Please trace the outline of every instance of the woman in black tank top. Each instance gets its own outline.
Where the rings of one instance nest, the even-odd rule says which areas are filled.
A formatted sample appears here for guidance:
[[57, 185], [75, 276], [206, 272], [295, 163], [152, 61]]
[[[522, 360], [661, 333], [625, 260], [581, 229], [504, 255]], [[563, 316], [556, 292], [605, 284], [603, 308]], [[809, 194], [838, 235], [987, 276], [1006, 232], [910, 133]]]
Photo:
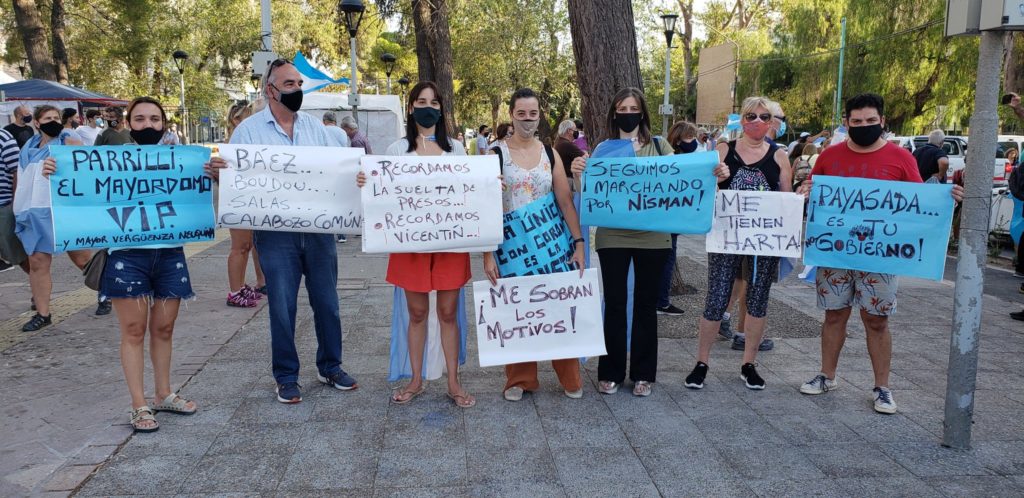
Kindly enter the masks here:
[[[745, 279], [747, 283], [744, 350], [741, 377], [749, 389], [764, 389], [765, 383], [757, 372], [754, 364], [763, 333], [770, 286], [777, 277], [779, 258], [774, 257], [708, 253], [708, 288], [704, 313], [700, 321], [698, 363], [685, 381], [687, 388], [702, 389], [707, 372], [711, 346], [714, 342], [737, 279]], [[722, 160], [729, 168], [730, 176], [719, 184], [719, 189], [755, 191], [792, 191], [792, 173], [786, 151], [768, 140], [775, 114], [771, 110], [778, 105], [762, 97], [750, 97], [744, 101], [741, 117], [744, 133], [739, 139], [718, 145], [717, 150]], [[742, 270], [747, 267], [751, 268], [748, 275]]]

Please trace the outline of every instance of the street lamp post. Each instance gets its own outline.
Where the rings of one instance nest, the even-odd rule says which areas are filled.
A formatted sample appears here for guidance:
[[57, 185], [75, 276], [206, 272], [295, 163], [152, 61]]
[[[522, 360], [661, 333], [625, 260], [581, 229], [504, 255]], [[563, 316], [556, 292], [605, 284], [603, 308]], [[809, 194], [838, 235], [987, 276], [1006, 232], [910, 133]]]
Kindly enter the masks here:
[[670, 99], [670, 74], [671, 52], [671, 45], [674, 32], [674, 28], [678, 15], [674, 14], [665, 14], [661, 16], [663, 22], [664, 32], [667, 44], [665, 62], [664, 100], [660, 110], [663, 117], [663, 136], [667, 137], [669, 125], [673, 115], [672, 105], [669, 103]]
[[351, 72], [350, 85], [350, 90], [348, 102], [352, 110], [353, 117], [358, 124], [358, 115], [357, 111], [360, 101], [357, 85], [357, 59], [356, 36], [365, 8], [364, 3], [360, 0], [342, 0], [338, 8], [343, 12], [345, 25], [349, 33], [350, 37]]
[[398, 82], [402, 88], [402, 93], [401, 98], [403, 103], [404, 103], [406, 91], [409, 84], [410, 84], [410, 80], [407, 76], [402, 76], [398, 81]]
[[395, 66], [397, 59], [393, 54], [389, 53], [383, 53], [380, 57], [380, 59], [384, 64], [387, 82], [387, 88], [388, 94], [392, 94], [391, 81], [391, 75]]
[[188, 131], [186, 114], [184, 77], [183, 76], [185, 65], [189, 57], [187, 53], [181, 50], [176, 50], [172, 55], [175, 65], [179, 71], [180, 91], [180, 111], [179, 115], [181, 116], [183, 132], [185, 135], [185, 141], [188, 142]]
[[22, 58], [19, 62], [17, 68], [19, 72], [23, 81], [25, 78], [28, 67], [28, 62], [27, 58]]

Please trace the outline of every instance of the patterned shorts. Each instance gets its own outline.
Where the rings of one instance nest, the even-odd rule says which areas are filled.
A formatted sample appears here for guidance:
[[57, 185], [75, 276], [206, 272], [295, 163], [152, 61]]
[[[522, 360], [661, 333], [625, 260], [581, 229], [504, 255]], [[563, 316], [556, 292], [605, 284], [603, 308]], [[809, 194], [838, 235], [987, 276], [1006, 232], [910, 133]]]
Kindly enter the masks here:
[[896, 312], [896, 296], [898, 288], [898, 278], [891, 274], [865, 272], [853, 270], [818, 267], [816, 271], [816, 290], [818, 307], [827, 310], [838, 310], [859, 304], [860, 308], [870, 314], [878, 316], [888, 316]]

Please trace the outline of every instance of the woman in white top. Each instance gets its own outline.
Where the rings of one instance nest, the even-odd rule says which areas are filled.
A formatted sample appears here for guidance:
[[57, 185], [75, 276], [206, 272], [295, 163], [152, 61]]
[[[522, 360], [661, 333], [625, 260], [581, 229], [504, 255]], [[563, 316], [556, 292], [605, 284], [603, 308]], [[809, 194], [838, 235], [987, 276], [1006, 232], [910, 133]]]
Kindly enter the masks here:
[[[495, 146], [491, 152], [498, 151], [502, 161], [503, 189], [503, 210], [505, 214], [523, 207], [554, 192], [556, 202], [573, 238], [573, 243], [570, 249], [572, 264], [582, 272], [584, 265], [584, 241], [565, 170], [559, 157], [553, 153], [551, 148], [535, 137], [540, 118], [539, 100], [534, 92], [527, 87], [516, 91], [510, 99], [509, 106], [515, 132], [505, 141]], [[504, 398], [510, 401], [521, 401], [524, 391], [538, 390], [537, 361], [505, 365], [506, 381], [503, 392]], [[551, 361], [566, 396], [576, 399], [581, 398], [583, 394], [578, 357]], [[515, 276], [501, 273], [493, 253], [484, 253], [484, 270], [489, 280], [495, 285], [497, 278]], [[563, 272], [573, 269], [567, 265]]]
[[[406, 386], [396, 390], [391, 401], [397, 404], [406, 404], [425, 390], [423, 379], [424, 352], [427, 338], [427, 318], [430, 311], [429, 295], [433, 291], [437, 292], [436, 302], [442, 346], [448, 378], [448, 396], [461, 408], [473, 407], [477, 401], [459, 384], [458, 371], [460, 360], [460, 330], [458, 318], [460, 292], [471, 276], [468, 253], [435, 252], [431, 253], [392, 253], [389, 258], [386, 281], [404, 290], [409, 315], [408, 338], [408, 354], [412, 372], [410, 381]], [[409, 92], [407, 113], [406, 137], [391, 144], [384, 154], [390, 156], [420, 156], [467, 155], [461, 142], [448, 138], [442, 98], [433, 82], [420, 82]], [[357, 183], [361, 188], [365, 183], [365, 176], [361, 171], [357, 177]]]

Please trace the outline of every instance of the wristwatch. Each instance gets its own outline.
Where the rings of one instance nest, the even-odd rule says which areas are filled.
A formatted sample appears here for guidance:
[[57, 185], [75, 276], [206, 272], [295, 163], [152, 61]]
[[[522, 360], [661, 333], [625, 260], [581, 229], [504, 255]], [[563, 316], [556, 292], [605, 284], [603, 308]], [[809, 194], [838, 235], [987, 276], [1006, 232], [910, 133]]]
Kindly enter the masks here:
[[578, 239], [574, 239], [573, 241], [574, 245], [576, 243], [584, 243], [585, 241], [585, 239], [583, 238], [576, 238]]

